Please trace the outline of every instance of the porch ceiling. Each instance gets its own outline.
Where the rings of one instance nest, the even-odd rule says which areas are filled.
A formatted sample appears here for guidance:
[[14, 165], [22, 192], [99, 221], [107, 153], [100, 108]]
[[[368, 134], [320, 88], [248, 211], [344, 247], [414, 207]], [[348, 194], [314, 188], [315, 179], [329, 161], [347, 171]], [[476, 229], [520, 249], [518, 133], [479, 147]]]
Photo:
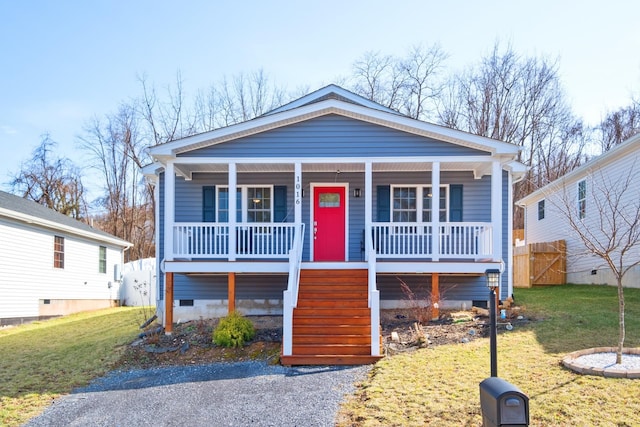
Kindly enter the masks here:
[[[365, 173], [365, 163], [349, 162], [347, 163], [302, 163], [302, 173], [320, 172], [333, 173], [337, 172], [352, 173]], [[409, 172], [432, 171], [432, 162], [404, 162], [400, 163], [390, 162], [379, 162], [372, 165], [373, 172]], [[237, 163], [237, 173], [244, 173], [255, 172], [261, 173], [294, 172], [294, 163], [279, 163]], [[176, 163], [176, 168], [184, 177], [190, 177], [196, 173], [228, 173], [228, 164], [195, 163], [191, 164], [184, 164]], [[481, 172], [490, 171], [490, 164], [482, 162], [441, 162], [440, 167], [441, 171], [468, 171]]]

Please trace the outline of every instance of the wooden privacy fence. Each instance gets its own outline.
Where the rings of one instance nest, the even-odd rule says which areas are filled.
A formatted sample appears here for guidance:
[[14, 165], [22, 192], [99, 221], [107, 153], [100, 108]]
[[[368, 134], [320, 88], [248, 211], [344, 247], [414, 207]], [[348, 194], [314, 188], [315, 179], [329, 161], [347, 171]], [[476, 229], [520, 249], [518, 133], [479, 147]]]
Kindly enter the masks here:
[[560, 285], [566, 283], [566, 244], [564, 240], [560, 240], [552, 242], [536, 243], [528, 244], [524, 246], [514, 247], [513, 253], [514, 283], [514, 287], [529, 288], [533, 286], [554, 285]]

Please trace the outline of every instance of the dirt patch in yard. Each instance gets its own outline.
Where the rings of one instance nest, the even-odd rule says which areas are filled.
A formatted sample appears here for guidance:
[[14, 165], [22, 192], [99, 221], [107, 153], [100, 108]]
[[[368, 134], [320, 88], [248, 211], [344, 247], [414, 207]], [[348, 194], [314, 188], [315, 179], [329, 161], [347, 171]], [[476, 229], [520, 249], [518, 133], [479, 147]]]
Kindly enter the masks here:
[[[225, 348], [215, 345], [212, 341], [212, 333], [218, 323], [218, 319], [204, 319], [182, 323], [175, 325], [171, 336], [159, 331], [159, 325], [152, 325], [146, 329], [146, 335], [137, 339], [126, 348], [118, 368], [147, 368], [156, 366], [189, 365], [222, 362], [257, 360], [266, 360], [273, 363], [279, 363], [282, 339], [282, 316], [246, 316], [253, 322], [256, 329], [256, 336], [251, 342], [240, 348]], [[384, 350], [387, 356], [432, 346], [468, 342], [489, 335], [489, 319], [472, 311], [451, 311], [443, 312], [438, 319], [423, 325], [417, 323], [409, 310], [381, 310], [381, 321]], [[526, 322], [525, 318], [519, 319], [514, 318], [499, 321], [499, 331], [505, 329], [506, 325]]]

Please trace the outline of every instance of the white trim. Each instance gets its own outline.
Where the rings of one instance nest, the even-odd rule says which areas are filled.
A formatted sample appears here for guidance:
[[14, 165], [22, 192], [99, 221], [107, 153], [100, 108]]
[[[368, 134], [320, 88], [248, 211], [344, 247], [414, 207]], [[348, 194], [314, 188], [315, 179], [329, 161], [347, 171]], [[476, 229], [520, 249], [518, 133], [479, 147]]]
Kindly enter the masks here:
[[501, 261], [503, 257], [502, 248], [502, 198], [502, 167], [498, 161], [494, 161], [492, 164], [491, 181], [491, 219], [493, 231], [493, 248], [492, 253], [495, 261]]
[[[513, 236], [513, 226], [509, 225], [507, 228], [507, 235], [508, 233], [507, 242], [508, 240], [507, 249], [507, 259], [509, 260], [507, 264], [509, 267], [509, 272], [507, 276], [507, 292], [508, 290], [507, 299], [513, 294], [513, 279], [514, 275], [513, 250], [514, 245]], [[513, 180], [511, 174], [508, 174], [508, 216], [513, 222]]]
[[[237, 174], [236, 163], [229, 163], [228, 180], [228, 186], [230, 190], [228, 193], [228, 202], [230, 209], [233, 207], [234, 213], [233, 215], [228, 215], [228, 222], [229, 230], [235, 230], [236, 228], [237, 220], [235, 210], [237, 206]], [[229, 235], [228, 241], [229, 245], [228, 252], [228, 257], [229, 261], [236, 261], [236, 248], [237, 242], [236, 233], [232, 231]]]
[[[432, 257], [433, 261], [439, 261], [440, 257], [440, 220], [439, 216], [440, 206], [440, 192], [441, 188], [440, 169], [440, 162], [433, 162], [432, 167], [431, 179], [432, 183], [431, 212], [431, 219], [433, 230], [433, 234], [435, 241], [432, 247]], [[445, 222], [449, 222], [449, 188], [447, 184], [445, 191], [445, 203], [446, 215]], [[420, 220], [422, 223], [422, 217], [423, 213], [422, 211]], [[421, 197], [424, 198], [424, 193]]]
[[270, 157], [245, 157], [241, 158], [227, 157], [171, 157], [174, 163], [179, 164], [218, 164], [225, 165], [230, 163], [241, 164], [293, 164], [297, 163], [310, 164], [321, 164], [325, 163], [334, 164], [353, 163], [362, 164], [364, 169], [365, 162], [380, 163], [421, 163], [432, 164], [433, 162], [448, 163], [489, 163], [497, 159], [490, 156], [479, 156], [418, 156], [396, 157], [366, 157], [362, 156], [356, 157]]
[[310, 93], [302, 97], [277, 108], [265, 114], [265, 116], [290, 110], [306, 105], [332, 93], [349, 100], [357, 104], [367, 107], [395, 114], [401, 114], [396, 111], [347, 90], [334, 84], [329, 85], [324, 87]]
[[[366, 162], [365, 167], [365, 230], [371, 230], [373, 219], [373, 183], [372, 162]], [[371, 241], [372, 237], [370, 232], [365, 231], [365, 261], [368, 261], [369, 252], [368, 248], [371, 248]]]
[[164, 209], [165, 213], [164, 218], [164, 259], [170, 262], [173, 258], [173, 254], [174, 250], [173, 245], [173, 228], [175, 220], [175, 178], [174, 165], [172, 161], [167, 163], [165, 174], [164, 197]]
[[473, 274], [484, 275], [487, 269], [499, 269], [501, 263], [492, 261], [460, 262], [400, 262], [377, 262], [376, 267], [377, 273], [412, 273], [427, 274], [431, 273], [454, 274]]
[[302, 214], [303, 192], [304, 191], [303, 187], [302, 164], [296, 161], [294, 169], [294, 187], [293, 185], [294, 193], [294, 222], [297, 224], [302, 223]]
[[345, 245], [345, 262], [349, 262], [349, 201], [350, 197], [349, 190], [349, 183], [315, 182], [317, 183], [310, 183], [310, 225], [309, 229], [310, 253], [310, 261], [315, 261], [314, 252], [315, 242], [313, 236], [315, 226], [314, 221], [314, 211], [315, 189], [325, 187], [345, 187]]
[[183, 273], [218, 274], [222, 274], [230, 272], [241, 273], [280, 273], [285, 274], [289, 272], [289, 263], [287, 259], [283, 262], [238, 261], [229, 262], [223, 261], [173, 261], [164, 263], [164, 272]]

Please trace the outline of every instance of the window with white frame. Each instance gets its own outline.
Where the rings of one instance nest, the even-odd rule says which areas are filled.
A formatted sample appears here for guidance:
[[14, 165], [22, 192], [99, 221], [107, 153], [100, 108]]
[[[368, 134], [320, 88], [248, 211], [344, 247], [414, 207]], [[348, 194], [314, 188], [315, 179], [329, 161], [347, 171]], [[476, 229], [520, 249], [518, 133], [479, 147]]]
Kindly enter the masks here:
[[[237, 186], [236, 211], [236, 222], [271, 222], [273, 217], [273, 186]], [[217, 186], [217, 222], [229, 222], [229, 187]]]
[[578, 215], [580, 219], [584, 219], [586, 216], [586, 192], [587, 194], [586, 180], [582, 180], [578, 182], [577, 196], [577, 203]]
[[103, 274], [107, 272], [107, 248], [104, 246], [99, 246], [99, 273], [103, 273]]
[[[424, 187], [422, 191], [423, 191], [423, 210], [422, 208], [423, 216], [422, 222], [431, 222], [433, 217], [432, 191], [431, 187]], [[447, 201], [447, 187], [443, 185], [440, 189], [439, 202], [439, 222], [448, 222]]]
[[[432, 222], [433, 218], [434, 204], [433, 205], [431, 186], [416, 186], [392, 186], [391, 196], [392, 198], [392, 222]], [[448, 221], [448, 186], [441, 186], [438, 206], [439, 220], [443, 222]], [[421, 215], [417, 214], [421, 211]]]
[[544, 200], [540, 200], [537, 205], [538, 215], [538, 220], [540, 220], [544, 219], [545, 215], [545, 200], [543, 199]]

